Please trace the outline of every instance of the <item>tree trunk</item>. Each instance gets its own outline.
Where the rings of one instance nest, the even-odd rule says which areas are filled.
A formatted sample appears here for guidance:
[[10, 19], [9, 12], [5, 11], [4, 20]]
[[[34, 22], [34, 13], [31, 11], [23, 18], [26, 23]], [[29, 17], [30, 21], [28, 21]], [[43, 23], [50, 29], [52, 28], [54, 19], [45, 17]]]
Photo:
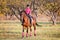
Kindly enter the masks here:
[[52, 14], [52, 24], [55, 25], [56, 25], [56, 13], [54, 11]]

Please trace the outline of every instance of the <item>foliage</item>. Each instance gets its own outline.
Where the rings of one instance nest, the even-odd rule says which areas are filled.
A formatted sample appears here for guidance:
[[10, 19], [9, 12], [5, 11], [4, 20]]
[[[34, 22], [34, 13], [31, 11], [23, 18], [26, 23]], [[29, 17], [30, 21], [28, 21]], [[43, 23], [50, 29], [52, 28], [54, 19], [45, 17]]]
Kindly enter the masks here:
[[[1, 10], [6, 8], [8, 6], [5, 5], [12, 4], [10, 5], [15, 5], [19, 7], [23, 8], [27, 5], [25, 4], [29, 4], [33, 1], [35, 1], [35, 5], [38, 7], [39, 5], [39, 8], [42, 4], [47, 11], [48, 8], [49, 11], [53, 11], [57, 10], [60, 4], [58, 3], [60, 3], [59, 0], [52, 0], [54, 1], [50, 0], [11, 0], [13, 1], [9, 0], [3, 0], [5, 1], [1, 0], [0, 3], [1, 3], [0, 10], [1, 12]], [[10, 7], [7, 8], [8, 10], [9, 8]]]
[[57, 9], [58, 8], [58, 4], [56, 3], [48, 3], [45, 5], [46, 9], [53, 11]]

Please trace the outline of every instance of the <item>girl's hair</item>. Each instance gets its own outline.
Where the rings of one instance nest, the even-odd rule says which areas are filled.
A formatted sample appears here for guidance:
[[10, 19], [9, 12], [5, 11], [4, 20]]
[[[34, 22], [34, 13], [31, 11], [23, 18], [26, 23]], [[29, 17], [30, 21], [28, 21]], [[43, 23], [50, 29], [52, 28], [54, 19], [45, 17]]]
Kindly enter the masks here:
[[29, 4], [27, 4], [27, 7], [29, 7]]

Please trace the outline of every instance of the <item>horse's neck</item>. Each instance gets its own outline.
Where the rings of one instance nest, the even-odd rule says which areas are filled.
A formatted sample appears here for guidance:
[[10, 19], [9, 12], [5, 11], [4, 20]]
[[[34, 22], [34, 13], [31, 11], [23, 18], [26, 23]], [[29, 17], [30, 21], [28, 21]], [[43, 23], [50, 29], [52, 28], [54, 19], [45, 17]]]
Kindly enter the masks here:
[[29, 19], [27, 15], [26, 14], [22, 16], [25, 16], [22, 18], [26, 19]]
[[26, 14], [23, 14], [23, 17], [26, 18], [27, 18]]

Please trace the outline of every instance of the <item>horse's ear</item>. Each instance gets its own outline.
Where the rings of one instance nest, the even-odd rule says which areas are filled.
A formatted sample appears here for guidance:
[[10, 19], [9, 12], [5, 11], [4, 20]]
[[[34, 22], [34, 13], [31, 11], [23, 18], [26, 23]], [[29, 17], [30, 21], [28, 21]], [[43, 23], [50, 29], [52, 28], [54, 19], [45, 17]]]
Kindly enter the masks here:
[[22, 12], [26, 11], [24, 10], [23, 8]]

